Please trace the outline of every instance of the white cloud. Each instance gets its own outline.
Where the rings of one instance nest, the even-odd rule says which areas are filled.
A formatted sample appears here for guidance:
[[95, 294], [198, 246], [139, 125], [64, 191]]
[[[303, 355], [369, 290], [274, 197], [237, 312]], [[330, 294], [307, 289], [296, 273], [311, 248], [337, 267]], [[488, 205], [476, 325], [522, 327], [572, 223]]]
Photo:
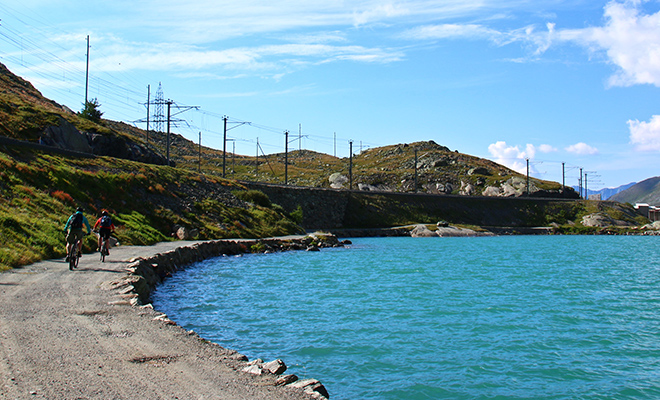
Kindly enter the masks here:
[[568, 152], [580, 155], [593, 155], [598, 154], [598, 149], [591, 146], [583, 142], [581, 142], [571, 145], [564, 149]]
[[522, 150], [517, 146], [508, 146], [505, 141], [497, 141], [497, 142], [489, 145], [488, 148], [489, 153], [493, 156], [495, 162], [506, 166], [520, 173], [525, 174], [527, 169], [527, 159], [533, 159], [536, 152], [535, 146], [531, 144], [527, 144], [524, 150]]
[[660, 151], [660, 115], [654, 115], [649, 122], [641, 122], [637, 120], [629, 120], [628, 122], [630, 133], [630, 142], [635, 145], [637, 150], [644, 151]]
[[577, 30], [566, 30], [559, 32], [557, 36], [559, 40], [576, 42], [588, 48], [594, 52], [604, 51], [609, 62], [617, 66], [618, 70], [609, 80], [609, 84], [613, 86], [629, 86], [637, 84], [652, 84], [660, 87], [660, 11], [653, 14], [643, 14], [640, 8], [642, 1], [633, 0], [623, 2], [611, 1], [605, 7], [605, 17], [607, 21], [604, 26]]
[[558, 150], [558, 149], [550, 145], [546, 144], [543, 144], [538, 147], [539, 152], [546, 153], [557, 152]]

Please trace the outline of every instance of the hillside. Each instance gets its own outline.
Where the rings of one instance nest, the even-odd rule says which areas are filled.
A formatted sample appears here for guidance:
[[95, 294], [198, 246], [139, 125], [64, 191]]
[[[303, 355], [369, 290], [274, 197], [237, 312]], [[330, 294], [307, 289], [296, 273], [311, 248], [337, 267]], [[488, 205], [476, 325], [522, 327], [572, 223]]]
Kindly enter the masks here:
[[[225, 168], [227, 178], [270, 183], [284, 183], [287, 170], [287, 184], [301, 186], [348, 188], [383, 191], [498, 196], [506, 197], [528, 195], [543, 197], [577, 198], [577, 194], [570, 188], [562, 189], [560, 184], [531, 178], [528, 188], [525, 176], [491, 161], [453, 151], [444, 146], [428, 141], [369, 149], [353, 157], [352, 172], [353, 182], [349, 182], [349, 160], [306, 150], [289, 152], [285, 169], [285, 153], [273, 154], [260, 158], [227, 154]], [[114, 157], [160, 165], [166, 165], [166, 134], [152, 131], [148, 132], [124, 123], [102, 119], [98, 124], [82, 118], [76, 113], [45, 98], [28, 82], [13, 74], [0, 63], [0, 135], [12, 138], [90, 154]], [[173, 132], [170, 136], [170, 165], [220, 176], [223, 170], [222, 151], [202, 147], [200, 158], [198, 145]], [[418, 183], [415, 189], [415, 174]]]
[[644, 203], [655, 206], [660, 206], [660, 177], [654, 177], [645, 180], [634, 185], [627, 189], [612, 196], [609, 200], [632, 204], [639, 203]]

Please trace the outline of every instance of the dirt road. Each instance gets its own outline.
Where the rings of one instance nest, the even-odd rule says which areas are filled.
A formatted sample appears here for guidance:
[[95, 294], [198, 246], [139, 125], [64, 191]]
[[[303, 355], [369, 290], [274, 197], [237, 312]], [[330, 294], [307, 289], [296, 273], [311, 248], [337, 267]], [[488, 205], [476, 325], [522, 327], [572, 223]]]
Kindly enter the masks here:
[[177, 326], [153, 319], [159, 314], [151, 309], [117, 305], [118, 293], [108, 289], [106, 284], [125, 273], [123, 269], [131, 258], [139, 256], [147, 257], [191, 242], [175, 242], [146, 247], [120, 247], [113, 249], [105, 263], [100, 263], [98, 253], [83, 255], [78, 270], [70, 271], [64, 260], [49, 260], [0, 274], [0, 398], [7, 399], [286, 399], [310, 399], [309, 395], [298, 389], [274, 386], [274, 375], [258, 376], [239, 371], [245, 364], [236, 359], [236, 353], [207, 342]]

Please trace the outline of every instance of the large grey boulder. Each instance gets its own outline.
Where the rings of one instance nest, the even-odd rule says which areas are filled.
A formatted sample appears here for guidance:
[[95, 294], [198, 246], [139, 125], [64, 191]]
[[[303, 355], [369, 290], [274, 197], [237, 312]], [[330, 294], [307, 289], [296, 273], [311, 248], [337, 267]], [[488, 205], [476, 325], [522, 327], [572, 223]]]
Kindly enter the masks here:
[[475, 187], [470, 183], [468, 183], [461, 181], [461, 188], [459, 192], [460, 195], [470, 196], [473, 195], [475, 191]]
[[344, 175], [340, 173], [334, 173], [328, 178], [330, 183], [330, 187], [336, 189], [342, 189], [349, 182], [348, 178]]

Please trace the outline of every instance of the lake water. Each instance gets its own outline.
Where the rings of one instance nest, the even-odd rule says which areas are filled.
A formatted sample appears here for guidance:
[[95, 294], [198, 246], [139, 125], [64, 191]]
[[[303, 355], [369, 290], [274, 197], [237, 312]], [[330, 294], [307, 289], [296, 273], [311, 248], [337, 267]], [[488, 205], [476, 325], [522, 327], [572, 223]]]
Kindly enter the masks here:
[[281, 358], [299, 378], [316, 378], [325, 385], [333, 399], [660, 399], [660, 237], [602, 236], [505, 236], [478, 238], [358, 238], [351, 247], [310, 252], [293, 252], [216, 258], [195, 265], [167, 280], [154, 294], [154, 305], [178, 324], [228, 348], [265, 361]]

